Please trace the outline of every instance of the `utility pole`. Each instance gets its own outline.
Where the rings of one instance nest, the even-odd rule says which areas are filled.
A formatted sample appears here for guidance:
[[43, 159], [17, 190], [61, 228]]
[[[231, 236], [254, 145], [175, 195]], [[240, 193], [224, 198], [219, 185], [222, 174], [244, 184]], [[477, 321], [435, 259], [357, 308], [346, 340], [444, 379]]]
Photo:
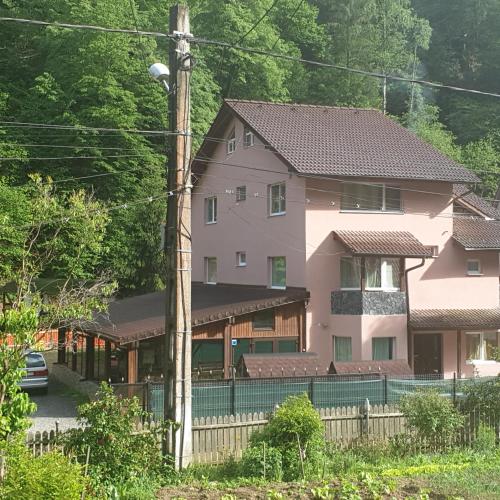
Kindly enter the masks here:
[[176, 36], [169, 50], [170, 84], [169, 106], [170, 110], [170, 130], [177, 132], [173, 135], [168, 164], [167, 180], [169, 193], [165, 247], [167, 265], [165, 342], [166, 352], [164, 407], [165, 417], [178, 423], [180, 427], [172, 432], [171, 439], [167, 446], [167, 452], [173, 456], [176, 470], [190, 465], [192, 452], [191, 355], [191, 186], [190, 154], [191, 146], [190, 123], [190, 81], [192, 61], [189, 51], [189, 42], [190, 32], [188, 7], [176, 5], [170, 8], [169, 34]]

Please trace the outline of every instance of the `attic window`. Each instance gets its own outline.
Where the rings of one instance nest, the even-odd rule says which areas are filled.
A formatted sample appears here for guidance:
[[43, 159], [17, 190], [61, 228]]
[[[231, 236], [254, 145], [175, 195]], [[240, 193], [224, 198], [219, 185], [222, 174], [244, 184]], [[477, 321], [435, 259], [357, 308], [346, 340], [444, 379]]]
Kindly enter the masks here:
[[248, 148], [254, 145], [254, 135], [252, 131], [247, 127], [245, 127], [244, 132], [244, 147]]
[[478, 214], [467, 208], [459, 203], [459, 202], [455, 201], [453, 204], [453, 214], [454, 216], [465, 217], [478, 217]]
[[227, 142], [227, 154], [231, 154], [235, 152], [236, 148], [236, 144], [235, 129], [233, 128], [228, 137]]

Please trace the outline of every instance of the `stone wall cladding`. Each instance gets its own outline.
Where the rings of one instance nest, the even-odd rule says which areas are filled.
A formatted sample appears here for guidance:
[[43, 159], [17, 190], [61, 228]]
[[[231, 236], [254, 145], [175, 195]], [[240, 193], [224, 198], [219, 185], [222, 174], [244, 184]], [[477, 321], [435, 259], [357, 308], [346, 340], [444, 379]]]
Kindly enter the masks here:
[[331, 310], [332, 314], [341, 315], [397, 315], [406, 314], [406, 298], [404, 292], [367, 291], [363, 292], [357, 290], [349, 291], [334, 291], [331, 295]]

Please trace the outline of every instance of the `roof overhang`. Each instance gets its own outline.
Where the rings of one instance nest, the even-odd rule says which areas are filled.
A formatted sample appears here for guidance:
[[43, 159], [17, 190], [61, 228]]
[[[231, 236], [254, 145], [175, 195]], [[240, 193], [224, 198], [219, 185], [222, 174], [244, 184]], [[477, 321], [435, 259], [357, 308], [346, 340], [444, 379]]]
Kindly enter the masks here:
[[369, 256], [390, 257], [413, 258], [432, 258], [432, 253], [431, 249], [423, 245], [415, 236], [408, 232], [404, 231], [347, 231], [341, 230], [332, 232], [335, 239], [339, 240], [353, 256]]
[[413, 331], [459, 330], [496, 330], [500, 329], [500, 308], [494, 309], [430, 309], [412, 310], [410, 313], [410, 326]]

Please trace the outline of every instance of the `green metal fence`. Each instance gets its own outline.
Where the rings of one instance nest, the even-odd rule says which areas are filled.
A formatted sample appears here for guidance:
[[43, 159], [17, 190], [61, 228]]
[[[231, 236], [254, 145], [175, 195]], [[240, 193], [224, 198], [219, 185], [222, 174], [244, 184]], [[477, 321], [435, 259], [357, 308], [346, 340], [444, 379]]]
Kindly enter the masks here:
[[[235, 414], [261, 412], [271, 412], [290, 395], [306, 393], [316, 408], [329, 408], [361, 405], [368, 399], [371, 404], [386, 404], [397, 403], [404, 394], [410, 393], [420, 388], [435, 388], [444, 396], [456, 400], [462, 396], [465, 386], [476, 383], [486, 378], [460, 379], [445, 379], [435, 376], [412, 376], [395, 378], [379, 374], [373, 375], [333, 376], [220, 380], [192, 381], [192, 410], [193, 418], [220, 416]], [[147, 383], [147, 406], [157, 419], [163, 415], [163, 384]]]

